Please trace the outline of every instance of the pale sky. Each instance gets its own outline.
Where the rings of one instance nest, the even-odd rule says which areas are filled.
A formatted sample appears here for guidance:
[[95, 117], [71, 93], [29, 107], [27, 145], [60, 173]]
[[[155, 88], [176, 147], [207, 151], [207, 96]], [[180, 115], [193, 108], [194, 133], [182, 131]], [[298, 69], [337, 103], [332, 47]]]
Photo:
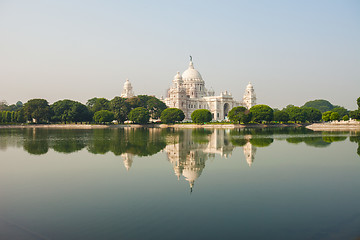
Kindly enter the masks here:
[[226, 90], [230, 91], [237, 100], [241, 99], [249, 80], [253, 84], [259, 103], [278, 108], [291, 104], [302, 106], [307, 100], [326, 99], [335, 104], [351, 109], [356, 109], [356, 100], [360, 95], [360, 1], [356, 0], [264, 1], [185, 1], [148, 1], [44, 0], [0, 0], [0, 99], [12, 104], [20, 100], [24, 103], [31, 98], [45, 98], [51, 103], [63, 99], [71, 99], [85, 103], [90, 98], [103, 97], [110, 99], [120, 95], [126, 78], [130, 80], [136, 94], [163, 96], [177, 71], [182, 72], [188, 68], [189, 54], [193, 56], [194, 67], [201, 73], [207, 88], [213, 87], [217, 95]]

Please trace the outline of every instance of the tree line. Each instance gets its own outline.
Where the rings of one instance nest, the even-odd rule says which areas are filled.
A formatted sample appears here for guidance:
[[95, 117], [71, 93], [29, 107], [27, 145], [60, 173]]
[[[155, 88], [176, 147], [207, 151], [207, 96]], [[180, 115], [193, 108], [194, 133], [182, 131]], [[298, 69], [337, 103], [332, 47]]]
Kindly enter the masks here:
[[[95, 98], [89, 99], [85, 105], [79, 102], [71, 100], [60, 100], [50, 105], [46, 99], [32, 99], [24, 104], [20, 101], [15, 104], [8, 106], [4, 101], [0, 102], [0, 123], [4, 124], [32, 122], [37, 123], [77, 123], [82, 122], [109, 123], [115, 120], [119, 123], [123, 123], [128, 120], [134, 123], [144, 124], [148, 123], [150, 119], [154, 120], [159, 119], [164, 123], [174, 123], [183, 121], [185, 117], [183, 110], [175, 108], [167, 108], [165, 103], [153, 96], [143, 95], [130, 98], [115, 97], [111, 100], [104, 98]], [[281, 110], [272, 108], [267, 105], [260, 104], [248, 109], [242, 106], [236, 107], [230, 110], [228, 114], [228, 120], [234, 123], [256, 123], [271, 122], [282, 123], [293, 122], [298, 123], [340, 120], [349, 120], [349, 118], [360, 120], [360, 96], [357, 100], [358, 110], [350, 111], [342, 107], [333, 105], [329, 102], [325, 100], [319, 100], [309, 101], [300, 107], [292, 105], [287, 106]], [[212, 116], [210, 111], [206, 109], [198, 109], [192, 113], [191, 118], [194, 123], [200, 124], [212, 121]]]

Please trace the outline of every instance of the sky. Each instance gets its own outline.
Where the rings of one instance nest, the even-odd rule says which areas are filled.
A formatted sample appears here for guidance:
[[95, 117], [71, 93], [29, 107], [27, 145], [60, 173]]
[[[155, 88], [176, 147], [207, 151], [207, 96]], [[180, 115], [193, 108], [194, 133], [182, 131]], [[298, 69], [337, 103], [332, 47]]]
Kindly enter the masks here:
[[208, 89], [212, 87], [217, 94], [226, 90], [230, 91], [237, 100], [241, 100], [248, 82], [253, 84], [259, 104], [266, 104], [274, 108], [282, 108], [289, 104], [301, 106], [309, 100], [323, 99], [352, 110], [357, 107], [356, 100], [360, 95], [360, 1], [356, 0], [314, 0], [295, 1], [291, 0], [253, 1], [187, 1], [158, 1], [64, 0], [60, 1], [42, 0], [0, 0], [0, 100], [5, 100], [10, 104], [35, 98], [43, 98], [52, 103], [58, 100], [71, 99], [84, 103], [92, 97], [103, 97], [110, 99], [121, 94], [125, 80], [129, 79], [136, 94], [164, 96], [177, 71], [182, 72], [188, 68], [190, 54], [193, 58], [194, 66], [201, 74]]

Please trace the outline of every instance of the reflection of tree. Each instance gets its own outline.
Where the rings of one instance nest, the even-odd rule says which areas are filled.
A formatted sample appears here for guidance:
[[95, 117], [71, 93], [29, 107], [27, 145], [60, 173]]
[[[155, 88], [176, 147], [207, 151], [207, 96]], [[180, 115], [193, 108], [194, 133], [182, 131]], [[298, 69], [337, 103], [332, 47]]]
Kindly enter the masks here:
[[24, 143], [23, 147], [28, 153], [36, 155], [41, 155], [47, 153], [49, 148], [48, 139], [48, 132], [47, 130], [32, 128], [34, 129], [26, 129], [24, 135]]
[[89, 132], [85, 130], [54, 130], [49, 132], [50, 138], [50, 147], [54, 149], [57, 152], [66, 153], [70, 153], [74, 152], [79, 151], [85, 147], [87, 143], [86, 142], [88, 135]]
[[92, 153], [99, 154], [104, 154], [110, 151], [116, 155], [120, 155], [124, 153], [130, 153], [134, 155], [143, 156], [149, 156], [155, 154], [165, 148], [166, 143], [163, 137], [161, 137], [161, 129], [149, 128], [121, 128], [117, 129], [98, 129], [94, 130], [94, 134], [88, 145], [88, 151]]
[[324, 136], [322, 137], [324, 141], [330, 143], [339, 141], [343, 141], [347, 139], [347, 137], [345, 136]]
[[200, 129], [193, 129], [192, 132], [192, 138], [194, 142], [201, 144], [205, 144], [209, 142], [209, 137], [212, 133], [212, 131], [202, 128], [198, 128]]
[[231, 142], [234, 146], [238, 146], [241, 147], [247, 144], [248, 142], [248, 140], [247, 139], [239, 138], [231, 138]]
[[[354, 136], [350, 136], [350, 141], [353, 142], [358, 143], [357, 153], [360, 157], [360, 135], [356, 135]], [[356, 133], [359, 134], [360, 134], [360, 133]]]
[[308, 138], [304, 138], [304, 141], [306, 145], [320, 148], [324, 147], [328, 147], [331, 143], [325, 142], [322, 137], [306, 137]]
[[273, 138], [252, 138], [251, 137], [250, 142], [253, 146], [260, 147], [266, 147], [270, 145], [274, 140]]

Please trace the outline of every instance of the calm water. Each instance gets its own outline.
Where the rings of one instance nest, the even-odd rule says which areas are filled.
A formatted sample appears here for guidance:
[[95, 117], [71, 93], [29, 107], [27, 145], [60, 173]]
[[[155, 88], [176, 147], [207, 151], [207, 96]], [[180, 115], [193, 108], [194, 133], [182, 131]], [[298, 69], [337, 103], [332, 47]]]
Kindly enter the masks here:
[[12, 129], [0, 129], [0, 239], [200, 239], [360, 239], [360, 133], [350, 132], [333, 133], [325, 132], [314, 132], [305, 129], [221, 130], [118, 129], [80, 130]]

